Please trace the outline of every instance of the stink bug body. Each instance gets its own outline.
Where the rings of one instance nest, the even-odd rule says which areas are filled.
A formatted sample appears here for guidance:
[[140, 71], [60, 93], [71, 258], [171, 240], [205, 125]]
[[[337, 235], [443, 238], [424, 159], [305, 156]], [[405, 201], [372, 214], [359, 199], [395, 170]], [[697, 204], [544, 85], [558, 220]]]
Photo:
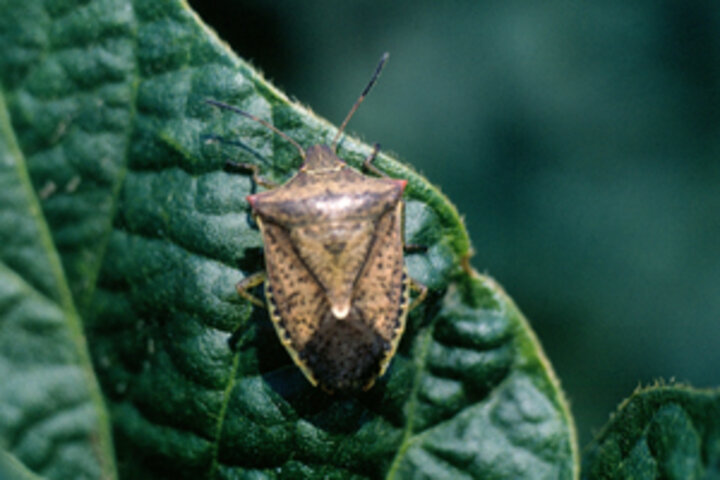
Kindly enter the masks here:
[[[404, 265], [403, 250], [403, 192], [407, 181], [384, 177], [371, 163], [377, 153], [377, 146], [365, 162], [367, 168], [379, 174], [381, 178], [365, 176], [350, 167], [335, 154], [337, 142], [346, 124], [376, 80], [388, 56], [384, 54], [370, 81], [340, 127], [331, 146], [315, 145], [304, 150], [293, 140], [270, 124], [248, 113], [215, 101], [208, 103], [238, 112], [263, 124], [296, 146], [304, 160], [299, 172], [281, 186], [247, 197], [263, 237], [266, 272], [248, 277], [238, 284], [238, 293], [261, 306], [263, 304], [246, 290], [264, 281], [269, 313], [279, 337], [294, 361], [313, 385], [319, 385], [329, 392], [368, 389], [386, 369], [397, 348], [409, 309], [410, 280]], [[254, 165], [234, 164], [253, 171], [256, 182], [267, 186]]]

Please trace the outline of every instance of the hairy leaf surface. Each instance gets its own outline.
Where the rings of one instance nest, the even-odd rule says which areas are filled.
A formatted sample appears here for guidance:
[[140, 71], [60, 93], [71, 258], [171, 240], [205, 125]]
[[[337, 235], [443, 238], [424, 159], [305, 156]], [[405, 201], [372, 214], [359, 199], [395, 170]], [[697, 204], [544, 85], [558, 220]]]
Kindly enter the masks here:
[[671, 480], [710, 479], [720, 477], [720, 390], [703, 390], [679, 386], [655, 386], [639, 390], [626, 399], [603, 430], [588, 448], [583, 459], [583, 479], [654, 479], [659, 478]]

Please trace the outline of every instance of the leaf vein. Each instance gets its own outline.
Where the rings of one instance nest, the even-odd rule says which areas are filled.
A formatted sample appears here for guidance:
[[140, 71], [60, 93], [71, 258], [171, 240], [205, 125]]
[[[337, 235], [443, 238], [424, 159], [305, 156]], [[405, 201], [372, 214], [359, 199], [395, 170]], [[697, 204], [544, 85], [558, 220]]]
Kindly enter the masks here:
[[224, 392], [223, 402], [222, 402], [218, 417], [215, 435], [212, 445], [212, 451], [211, 464], [209, 470], [209, 478], [214, 478], [215, 475], [219, 466], [219, 460], [220, 446], [224, 421], [226, 417], [229, 403], [232, 395], [232, 391], [235, 384], [235, 380], [239, 367], [239, 359], [240, 355], [237, 351], [233, 357], [233, 363], [229, 379]]

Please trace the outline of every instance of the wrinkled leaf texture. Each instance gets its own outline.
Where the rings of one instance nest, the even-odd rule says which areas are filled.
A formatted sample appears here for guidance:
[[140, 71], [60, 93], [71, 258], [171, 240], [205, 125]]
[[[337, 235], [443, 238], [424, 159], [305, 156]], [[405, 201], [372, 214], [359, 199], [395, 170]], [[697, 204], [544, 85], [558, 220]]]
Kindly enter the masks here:
[[48, 477], [85, 479], [110, 478], [114, 475], [113, 457], [107, 416], [93, 372], [79, 317], [63, 274], [61, 264], [27, 173], [24, 156], [19, 149], [11, 126], [4, 99], [0, 92], [0, 478], [25, 478], [24, 474], [33, 471]]
[[[382, 153], [376, 165], [391, 176], [407, 179], [406, 240], [428, 246], [427, 251], [406, 256], [411, 275], [432, 289], [427, 301], [411, 314], [403, 340], [388, 373], [369, 392], [345, 397], [329, 396], [311, 386], [295, 368], [276, 337], [266, 313], [239, 299], [233, 284], [262, 267], [262, 241], [250, 217], [245, 196], [256, 189], [249, 176], [223, 172], [225, 159], [256, 163], [270, 180], [285, 181], [300, 165], [294, 149], [259, 124], [204, 104], [206, 97], [228, 102], [266, 119], [304, 145], [328, 142], [336, 128], [290, 101], [217, 38], [182, 1], [172, 0], [2, 1], [1, 34], [5, 50], [0, 57], [0, 77], [12, 127], [49, 229], [60, 256], [73, 301], [82, 317], [95, 368], [111, 415], [121, 478], [490, 478], [572, 479], [577, 473], [574, 427], [557, 381], [525, 319], [498, 285], [468, 268], [470, 245], [459, 215], [438, 190], [409, 168]], [[357, 168], [371, 148], [347, 136], [339, 148], [340, 156]]]
[[720, 478], [720, 389], [698, 389], [682, 385], [657, 385], [638, 390], [622, 403], [607, 425], [585, 451], [583, 461], [583, 478], [588, 480], [633, 479], [654, 479], [683, 480]]

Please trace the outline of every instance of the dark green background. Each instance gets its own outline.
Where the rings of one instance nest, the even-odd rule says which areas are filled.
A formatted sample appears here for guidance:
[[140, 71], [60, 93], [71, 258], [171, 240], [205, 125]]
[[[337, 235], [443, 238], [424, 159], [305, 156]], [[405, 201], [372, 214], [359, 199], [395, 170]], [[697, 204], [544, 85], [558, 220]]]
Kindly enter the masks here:
[[338, 125], [384, 51], [391, 51], [391, 60], [378, 85], [350, 125], [349, 130], [398, 154], [443, 189], [464, 215], [476, 250], [473, 266], [497, 278], [529, 317], [562, 381], [577, 420], [581, 444], [585, 444], [619, 402], [637, 386], [661, 377], [691, 382], [698, 386], [720, 385], [720, 133], [720, 3], [714, 2], [635, 1], [577, 2], [564, 1], [410, 2], [317, 1], [313, 2], [218, 1], [189, 3], [243, 57], [250, 60], [284, 91]]

